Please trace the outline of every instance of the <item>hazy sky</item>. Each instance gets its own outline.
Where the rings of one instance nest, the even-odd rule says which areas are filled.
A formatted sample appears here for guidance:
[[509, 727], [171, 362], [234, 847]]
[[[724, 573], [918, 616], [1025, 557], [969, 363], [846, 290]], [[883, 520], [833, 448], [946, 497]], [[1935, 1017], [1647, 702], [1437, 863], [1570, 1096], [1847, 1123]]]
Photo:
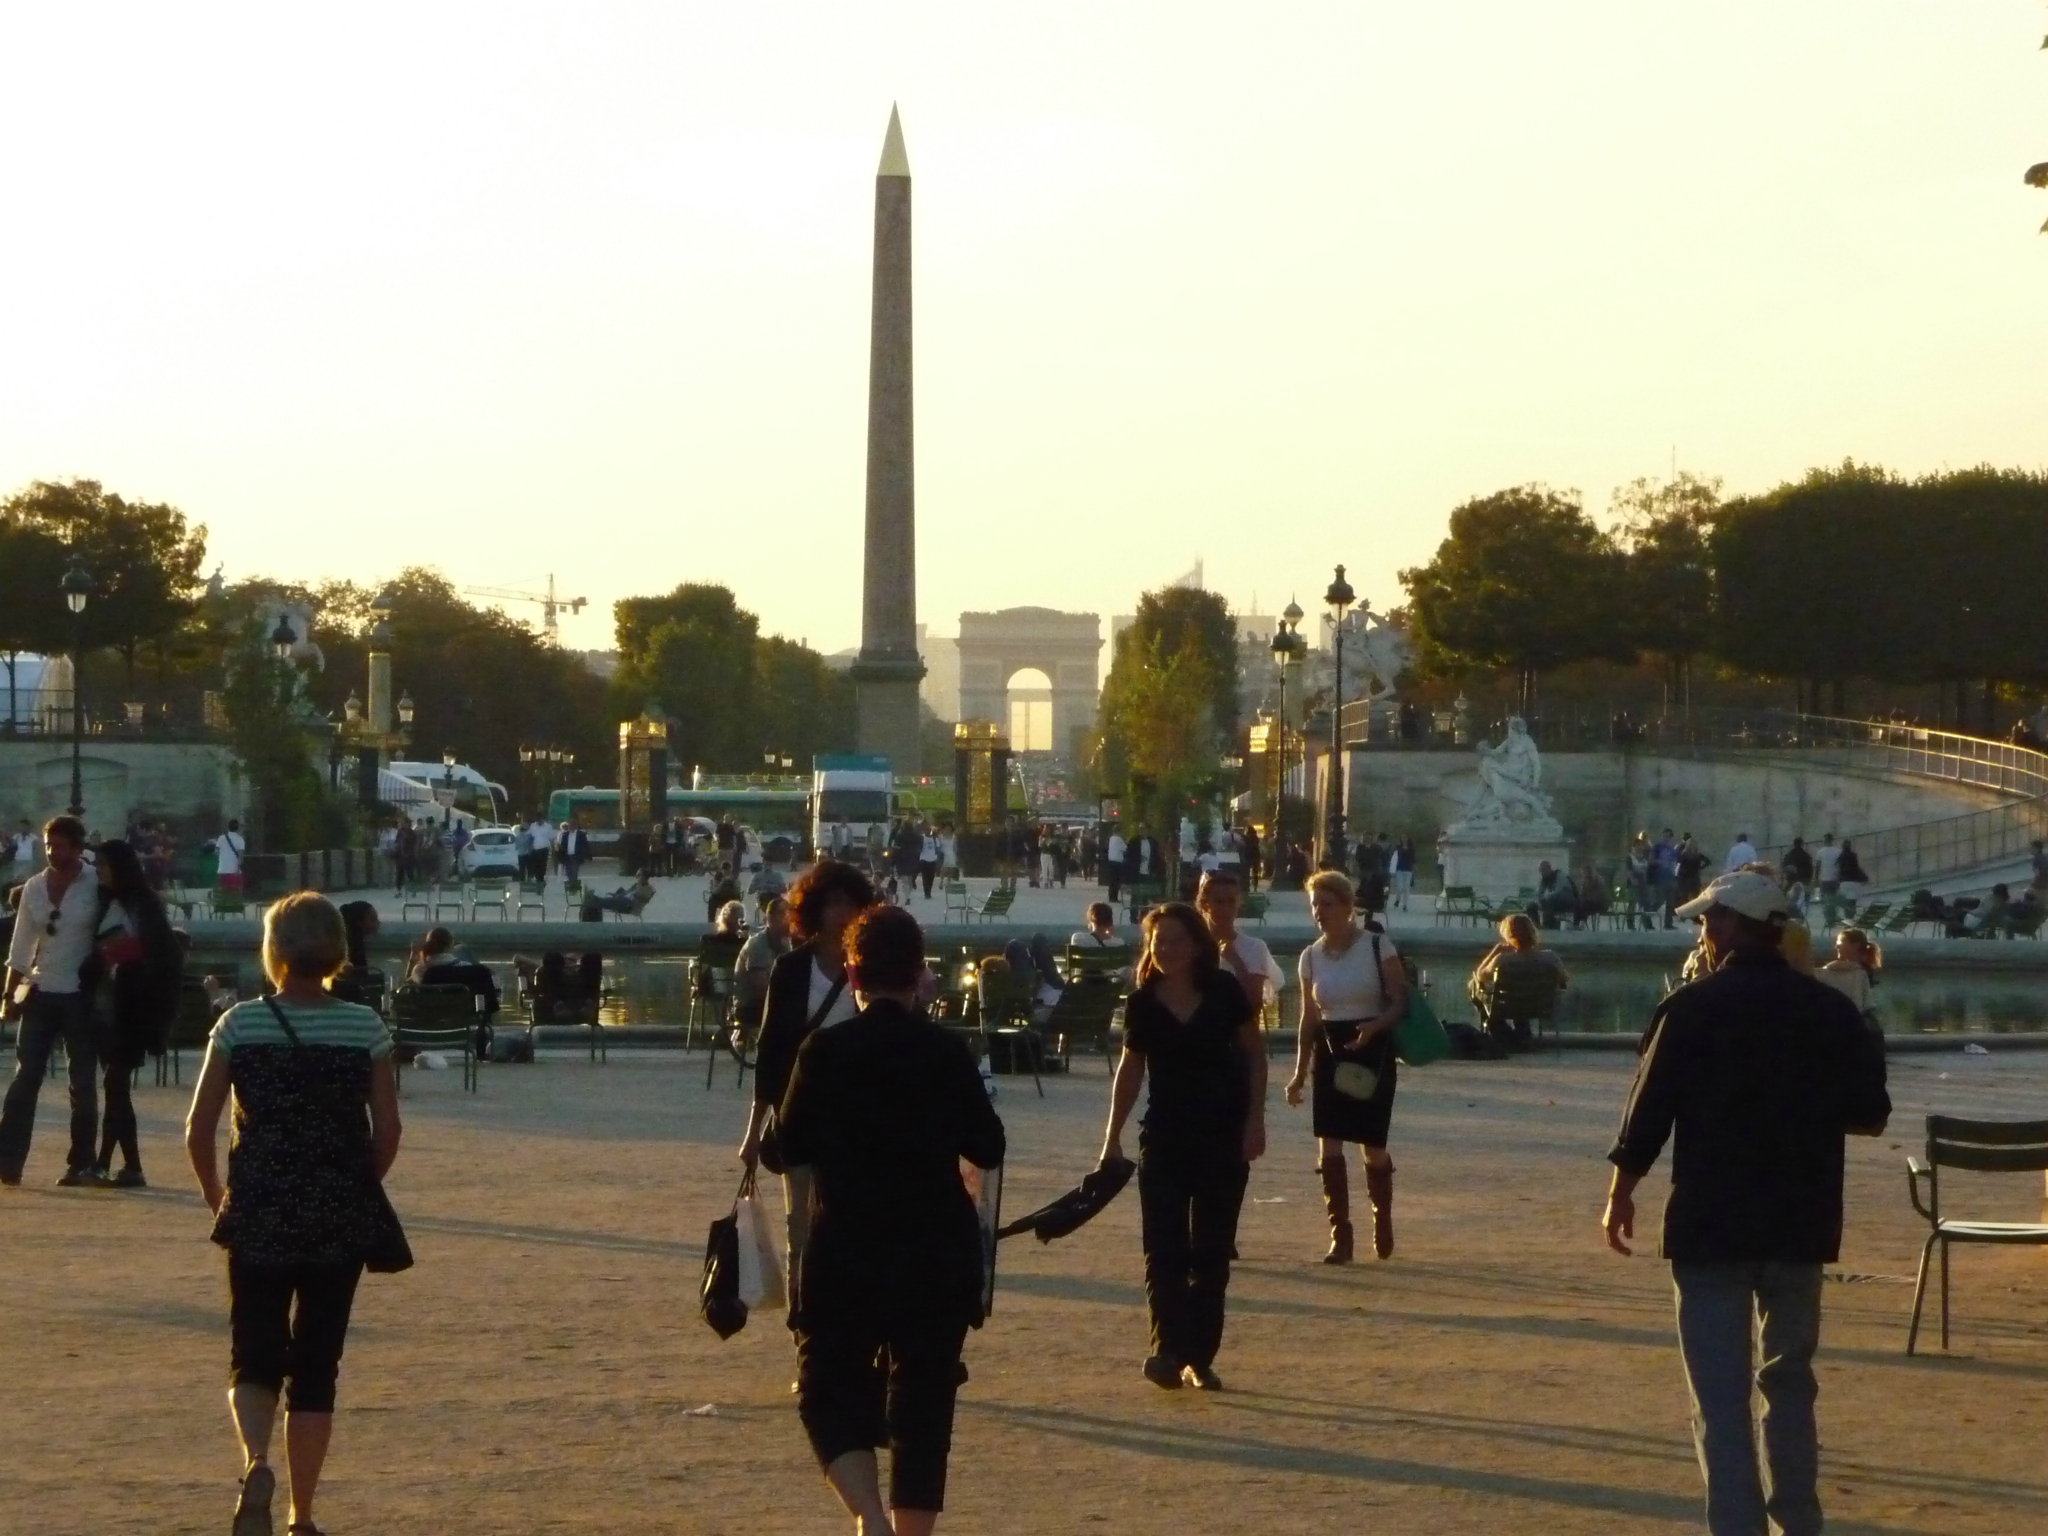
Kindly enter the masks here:
[[535, 586], [551, 571], [595, 606], [567, 629], [572, 644], [608, 645], [610, 600], [696, 578], [727, 582], [770, 627], [831, 650], [857, 642], [873, 173], [891, 102], [900, 102], [915, 181], [921, 618], [950, 634], [958, 611], [1030, 603], [1115, 614], [1199, 557], [1238, 606], [1318, 595], [1335, 560], [1383, 607], [1462, 498], [1528, 479], [1581, 488], [1601, 508], [1615, 484], [1678, 465], [1749, 490], [1848, 455], [1914, 472], [1981, 461], [2040, 467], [2048, 450], [2048, 201], [2020, 173], [2048, 153], [2048, 11], [2020, 0], [1727, 3], [1089, 4], [59, 5], [7, 0], [0, 14], [0, 487], [81, 474], [204, 520], [229, 575], [378, 577], [424, 561], [466, 584]]

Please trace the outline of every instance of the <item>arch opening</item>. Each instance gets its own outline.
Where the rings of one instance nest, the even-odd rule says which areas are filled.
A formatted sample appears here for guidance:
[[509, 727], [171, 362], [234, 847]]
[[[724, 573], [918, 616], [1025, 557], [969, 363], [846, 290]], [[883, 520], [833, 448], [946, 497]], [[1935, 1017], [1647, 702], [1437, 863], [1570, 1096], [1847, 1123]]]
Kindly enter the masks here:
[[1044, 671], [1026, 666], [1012, 673], [1005, 682], [1009, 738], [1013, 752], [1049, 752], [1054, 750], [1053, 681]]

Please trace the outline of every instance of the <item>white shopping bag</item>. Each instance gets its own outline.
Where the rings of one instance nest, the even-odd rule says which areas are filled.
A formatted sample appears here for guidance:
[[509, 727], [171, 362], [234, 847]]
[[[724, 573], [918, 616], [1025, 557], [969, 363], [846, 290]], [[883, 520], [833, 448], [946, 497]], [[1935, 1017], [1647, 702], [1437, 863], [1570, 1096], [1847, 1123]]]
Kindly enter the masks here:
[[787, 1290], [781, 1248], [762, 1202], [750, 1191], [739, 1200], [736, 1210], [738, 1249], [739, 1297], [749, 1310], [779, 1310], [787, 1306]]

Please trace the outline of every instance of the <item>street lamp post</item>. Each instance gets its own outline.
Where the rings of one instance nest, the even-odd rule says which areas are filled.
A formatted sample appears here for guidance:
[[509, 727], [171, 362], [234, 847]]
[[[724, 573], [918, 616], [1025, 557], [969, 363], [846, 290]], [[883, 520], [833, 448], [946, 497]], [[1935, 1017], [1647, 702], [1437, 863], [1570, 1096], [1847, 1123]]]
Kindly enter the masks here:
[[1290, 668], [1301, 640], [1296, 628], [1302, 610], [1291, 602], [1272, 637], [1271, 649], [1280, 680], [1279, 705], [1276, 716], [1274, 815], [1268, 842], [1276, 848], [1281, 835], [1286, 788], [1288, 691], [1290, 680]]
[[1331, 748], [1325, 816], [1324, 859], [1339, 868], [1346, 861], [1341, 711], [1343, 703], [1343, 637], [1346, 612], [1355, 600], [1355, 591], [1345, 579], [1345, 567], [1336, 565], [1334, 579], [1326, 590], [1325, 601], [1333, 615], [1333, 688], [1331, 710]]
[[83, 733], [82, 676], [83, 615], [94, 587], [92, 580], [80, 559], [75, 558], [62, 579], [61, 586], [67, 606], [73, 617], [72, 739], [70, 799], [69, 812], [74, 816], [82, 816], [84, 812], [82, 788], [82, 737]]

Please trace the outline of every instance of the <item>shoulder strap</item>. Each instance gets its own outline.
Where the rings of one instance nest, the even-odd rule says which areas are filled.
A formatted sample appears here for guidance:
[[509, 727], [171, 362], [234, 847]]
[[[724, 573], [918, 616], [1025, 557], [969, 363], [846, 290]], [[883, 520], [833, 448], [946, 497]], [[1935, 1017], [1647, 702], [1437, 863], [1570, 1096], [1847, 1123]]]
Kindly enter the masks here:
[[283, 1030], [295, 1052], [303, 1049], [302, 1043], [284, 1011], [276, 1000], [275, 995], [268, 995], [263, 1000]]
[[846, 985], [846, 974], [842, 969], [842, 974], [830, 989], [824, 1001], [811, 1015], [807, 1021], [805, 1028], [807, 1032], [818, 1028], [837, 1002]]

